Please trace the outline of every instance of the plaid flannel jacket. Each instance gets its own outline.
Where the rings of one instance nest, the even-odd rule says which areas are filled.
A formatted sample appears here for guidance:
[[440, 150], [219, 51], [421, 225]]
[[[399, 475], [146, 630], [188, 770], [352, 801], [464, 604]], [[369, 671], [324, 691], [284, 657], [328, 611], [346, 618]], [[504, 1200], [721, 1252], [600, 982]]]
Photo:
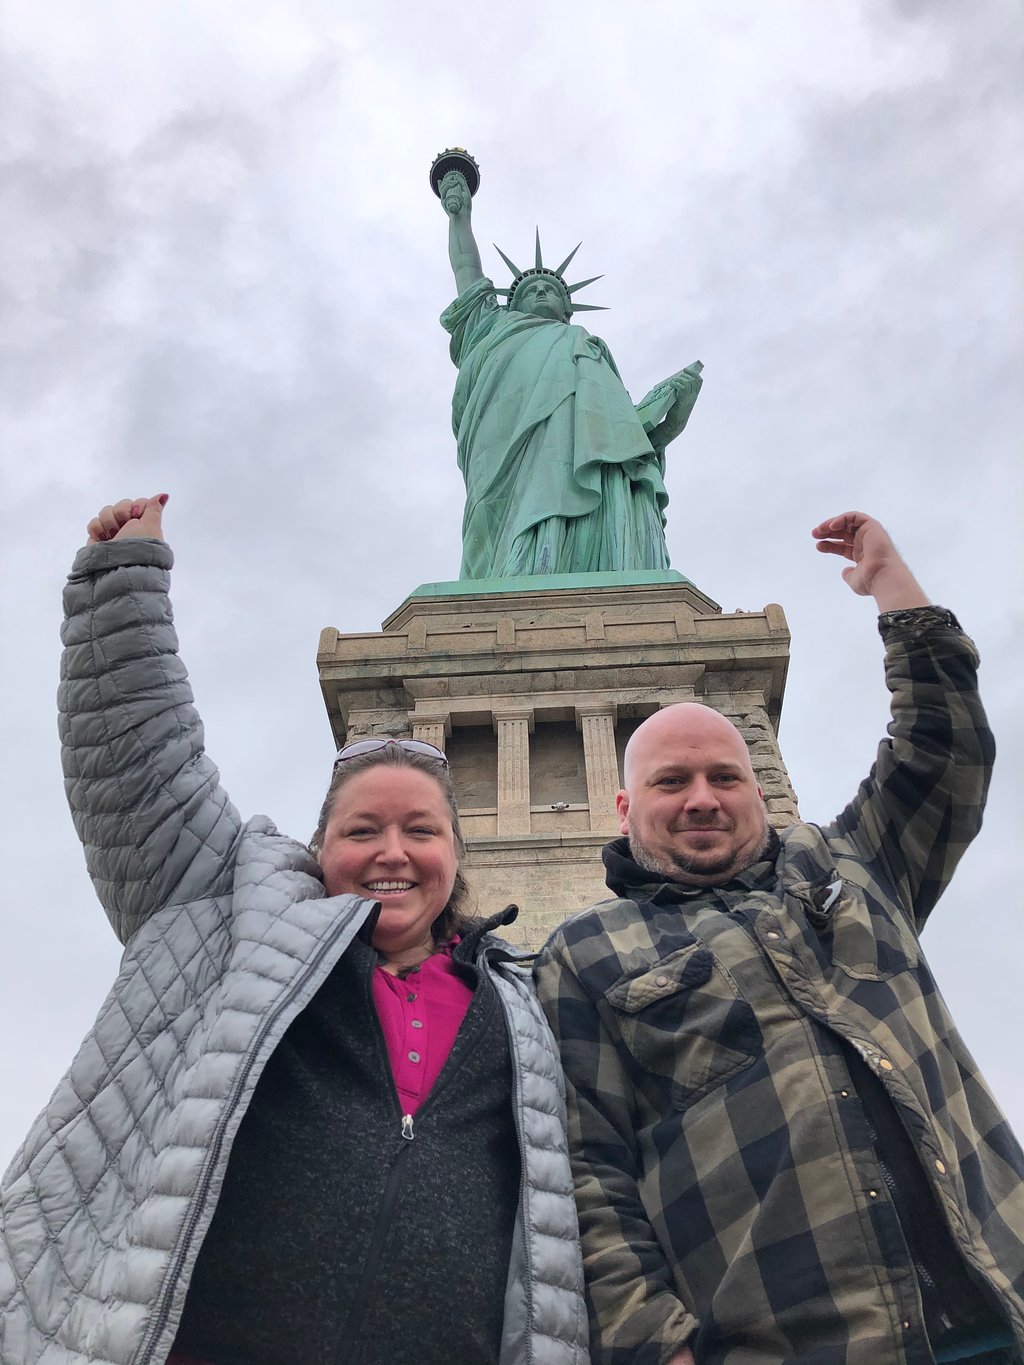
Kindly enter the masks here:
[[978, 1280], [990, 1288], [1024, 1348], [1024, 1156], [958, 1035], [919, 948], [918, 932], [980, 824], [994, 748], [976, 690], [977, 651], [947, 611], [928, 608], [882, 615], [893, 717], [871, 773], [840, 817], [824, 828], [802, 823], [783, 830], [774, 858], [718, 889], [657, 883], [573, 916], [556, 931], [537, 960], [539, 992], [559, 1044], [569, 1087], [569, 1125], [589, 1295], [594, 1365], [661, 1365], [685, 1343], [701, 1365], [877, 1365], [931, 1363], [918, 1283], [846, 1060], [852, 1048], [879, 1079], [900, 1116], [956, 1246]]

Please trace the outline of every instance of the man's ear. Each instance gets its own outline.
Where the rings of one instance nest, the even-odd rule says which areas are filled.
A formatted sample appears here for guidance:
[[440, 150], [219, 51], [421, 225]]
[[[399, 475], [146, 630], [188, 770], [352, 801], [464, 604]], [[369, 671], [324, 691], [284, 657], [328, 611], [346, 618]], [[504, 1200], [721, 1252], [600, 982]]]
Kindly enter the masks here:
[[628, 819], [629, 798], [628, 792], [624, 790], [620, 790], [617, 794], [616, 799], [616, 808], [620, 824], [620, 834], [628, 836], [629, 832]]
[[757, 787], [758, 794], [763, 803], [765, 800], [764, 793], [762, 788], [759, 783]]

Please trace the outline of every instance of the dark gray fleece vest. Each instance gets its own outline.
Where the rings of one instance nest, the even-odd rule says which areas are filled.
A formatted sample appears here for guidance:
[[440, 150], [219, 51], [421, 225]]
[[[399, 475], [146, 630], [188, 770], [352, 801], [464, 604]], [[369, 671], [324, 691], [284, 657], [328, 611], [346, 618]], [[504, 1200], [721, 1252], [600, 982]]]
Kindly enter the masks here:
[[467, 960], [474, 945], [464, 942], [455, 953], [474, 986], [474, 997], [444, 1070], [414, 1118], [412, 1136], [406, 1138], [370, 987], [377, 955], [357, 939], [306, 1009], [294, 1021], [265, 1068], [234, 1144], [223, 1189], [190, 1284], [175, 1349], [219, 1365], [390, 1365], [409, 1360], [421, 1365], [497, 1365], [511, 1240], [519, 1187], [520, 1161], [511, 1100], [512, 1078], [505, 1021], [495, 989]]

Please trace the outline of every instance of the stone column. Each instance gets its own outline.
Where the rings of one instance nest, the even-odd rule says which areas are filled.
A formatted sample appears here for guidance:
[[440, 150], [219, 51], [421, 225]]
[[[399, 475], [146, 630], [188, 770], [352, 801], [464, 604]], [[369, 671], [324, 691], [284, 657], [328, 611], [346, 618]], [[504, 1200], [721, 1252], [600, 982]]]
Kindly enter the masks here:
[[576, 707], [576, 722], [583, 738], [591, 832], [614, 834], [618, 832], [615, 798], [620, 788], [614, 729], [616, 717], [616, 705], [610, 702]]
[[451, 721], [449, 712], [426, 713], [422, 712], [413, 712], [408, 715], [413, 738], [431, 744], [444, 751], [446, 737], [451, 734]]
[[531, 708], [505, 708], [491, 712], [497, 736], [497, 835], [529, 835], [531, 831], [530, 803], [529, 734], [533, 727], [533, 714]]
[[742, 707], [740, 712], [729, 716], [741, 731], [748, 744], [754, 768], [763, 791], [770, 823], [777, 829], [785, 828], [799, 819], [797, 800], [770, 720], [762, 705], [755, 704]]

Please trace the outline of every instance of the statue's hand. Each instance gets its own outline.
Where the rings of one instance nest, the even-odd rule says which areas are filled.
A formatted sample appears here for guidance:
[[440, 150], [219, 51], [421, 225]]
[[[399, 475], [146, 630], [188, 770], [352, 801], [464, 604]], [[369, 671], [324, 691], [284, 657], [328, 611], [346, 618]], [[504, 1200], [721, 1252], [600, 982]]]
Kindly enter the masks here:
[[448, 171], [442, 179], [439, 187], [441, 202], [448, 216], [453, 219], [470, 218], [472, 198], [465, 178], [457, 169]]
[[701, 372], [703, 368], [702, 362], [698, 361], [660, 382], [636, 405], [638, 410], [651, 409], [658, 405], [664, 406], [674, 404], [681, 398], [687, 397], [702, 385]]
[[665, 383], [671, 386], [678, 397], [686, 397], [700, 388], [702, 381], [701, 377], [703, 366], [702, 362], [696, 361], [670, 377]]
[[658, 384], [636, 407], [656, 451], [661, 455], [665, 448], [684, 429], [702, 384], [702, 363], [697, 361]]

